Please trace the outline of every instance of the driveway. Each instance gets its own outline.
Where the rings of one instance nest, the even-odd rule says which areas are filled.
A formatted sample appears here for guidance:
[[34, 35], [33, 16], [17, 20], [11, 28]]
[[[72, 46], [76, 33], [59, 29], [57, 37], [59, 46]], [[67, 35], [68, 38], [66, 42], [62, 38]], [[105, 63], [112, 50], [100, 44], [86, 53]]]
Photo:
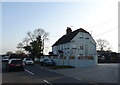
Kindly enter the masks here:
[[90, 67], [86, 67], [76, 68], [64, 69], [54, 70], [55, 72], [66, 75], [67, 76], [77, 78], [81, 80], [83, 80], [93, 83], [118, 83], [118, 64], [99, 64], [96, 66]]

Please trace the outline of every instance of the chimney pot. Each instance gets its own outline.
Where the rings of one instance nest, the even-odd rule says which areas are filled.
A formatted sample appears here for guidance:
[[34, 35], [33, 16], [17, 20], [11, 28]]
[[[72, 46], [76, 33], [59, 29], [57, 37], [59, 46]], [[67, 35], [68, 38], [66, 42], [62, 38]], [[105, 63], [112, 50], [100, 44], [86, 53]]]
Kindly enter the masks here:
[[69, 27], [67, 27], [66, 32], [66, 34], [68, 34], [72, 32], [72, 29]]

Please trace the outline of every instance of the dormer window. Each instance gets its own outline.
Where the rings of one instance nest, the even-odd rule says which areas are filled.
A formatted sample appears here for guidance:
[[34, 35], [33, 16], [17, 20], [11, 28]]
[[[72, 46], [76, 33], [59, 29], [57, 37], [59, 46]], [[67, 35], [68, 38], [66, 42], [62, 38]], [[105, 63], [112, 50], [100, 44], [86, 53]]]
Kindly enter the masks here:
[[86, 38], [84, 39], [88, 39], [90, 38]]
[[83, 34], [80, 34], [79, 38], [83, 38]]

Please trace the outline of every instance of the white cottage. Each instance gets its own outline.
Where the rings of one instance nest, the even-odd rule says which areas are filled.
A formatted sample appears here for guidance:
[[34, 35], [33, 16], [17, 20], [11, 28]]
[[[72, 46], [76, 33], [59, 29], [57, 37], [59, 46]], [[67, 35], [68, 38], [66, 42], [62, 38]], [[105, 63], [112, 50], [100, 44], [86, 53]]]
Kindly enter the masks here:
[[88, 66], [95, 65], [97, 64], [96, 49], [96, 43], [94, 39], [92, 37], [90, 33], [85, 30], [81, 28], [74, 31], [71, 30], [71, 28], [67, 27], [66, 34], [64, 35], [59, 39], [58, 39], [57, 43], [56, 41], [54, 45], [53, 43], [52, 50], [53, 54], [57, 54], [59, 57], [55, 59], [56, 63], [59, 65], [63, 64], [70, 65], [77, 67]]

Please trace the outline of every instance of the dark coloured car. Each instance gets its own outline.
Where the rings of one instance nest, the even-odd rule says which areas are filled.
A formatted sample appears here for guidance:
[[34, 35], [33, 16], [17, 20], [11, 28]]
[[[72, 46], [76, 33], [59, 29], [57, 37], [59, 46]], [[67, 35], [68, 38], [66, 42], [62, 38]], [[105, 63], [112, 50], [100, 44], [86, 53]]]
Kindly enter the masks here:
[[22, 60], [20, 59], [10, 59], [8, 63], [6, 65], [6, 70], [9, 71], [17, 70], [24, 71], [24, 64]]
[[44, 59], [44, 66], [54, 66], [55, 64], [55, 62], [51, 59]]
[[7, 57], [3, 57], [2, 60], [2, 62], [8, 62], [9, 60], [9, 58]]
[[44, 59], [40, 59], [40, 64], [43, 65], [44, 65]]
[[98, 63], [105, 63], [105, 57], [103, 56], [98, 56]]

